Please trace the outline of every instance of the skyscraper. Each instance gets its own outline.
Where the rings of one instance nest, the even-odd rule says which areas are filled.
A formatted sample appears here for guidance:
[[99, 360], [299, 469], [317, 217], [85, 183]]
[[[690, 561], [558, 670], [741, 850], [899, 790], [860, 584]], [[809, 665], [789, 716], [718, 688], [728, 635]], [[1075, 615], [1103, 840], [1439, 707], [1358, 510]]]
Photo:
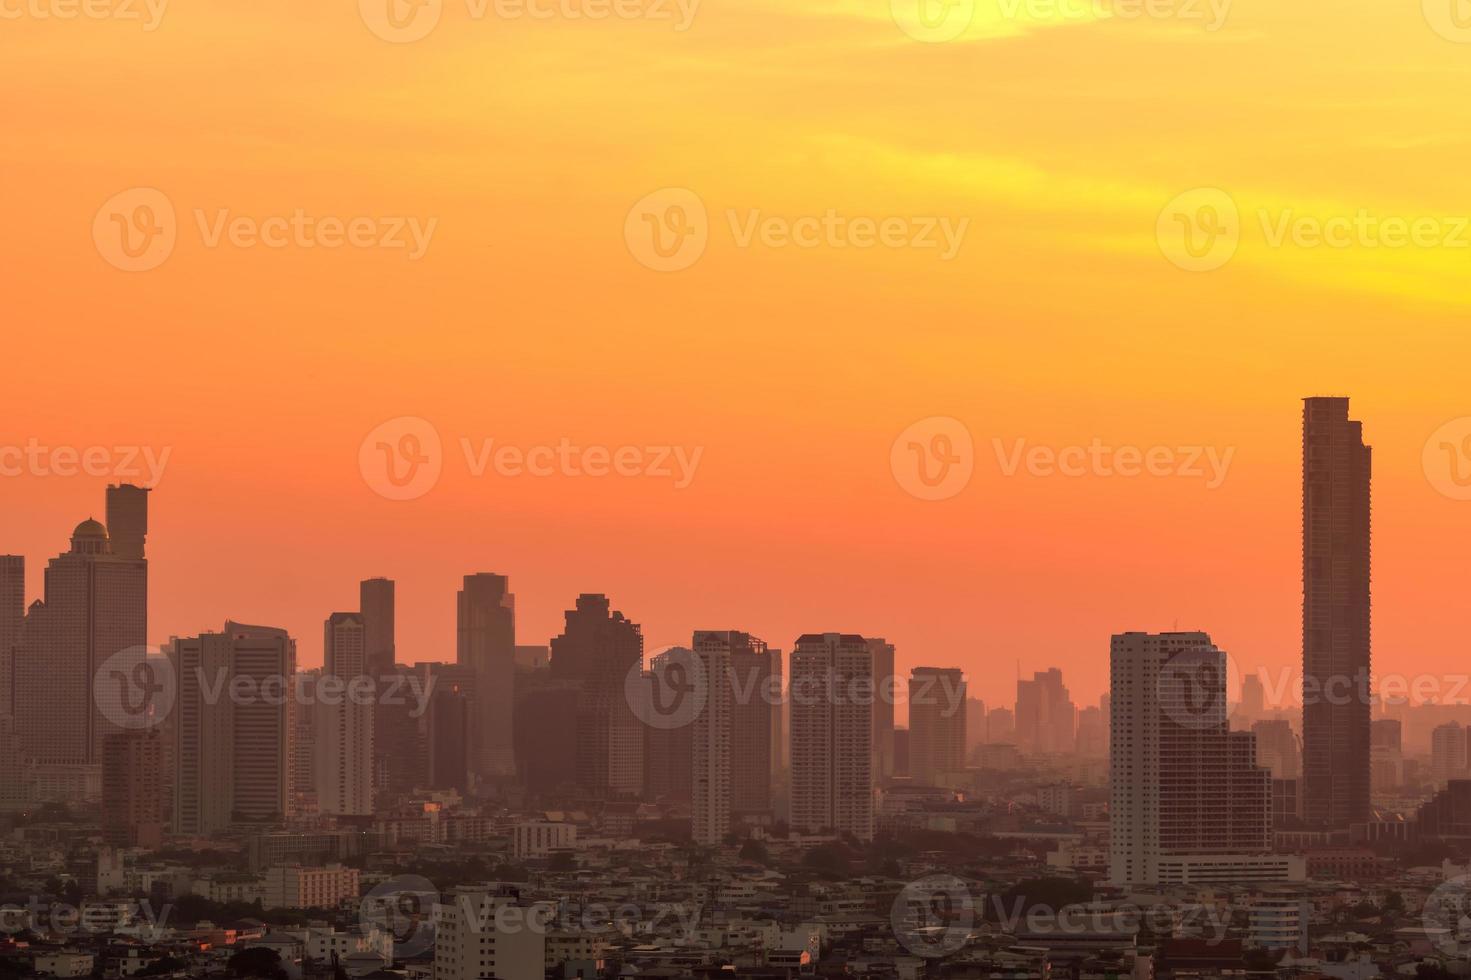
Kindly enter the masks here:
[[513, 775], [515, 770], [514, 736], [515, 638], [515, 601], [506, 576], [482, 573], [466, 576], [457, 598], [457, 662], [475, 672], [475, 687], [470, 726], [472, 744], [471, 763], [473, 771], [481, 779]]
[[1370, 803], [1370, 510], [1371, 448], [1364, 444], [1361, 422], [1350, 420], [1348, 398], [1305, 398], [1303, 413], [1303, 811], [1306, 822], [1338, 829], [1368, 819]]
[[[317, 802], [321, 813], [340, 816], [371, 815], [373, 811], [374, 741], [372, 697], [363, 698], [360, 693], [367, 690], [365, 628], [361, 614], [349, 612], [333, 613], [325, 623], [323, 696], [313, 699], [317, 716], [314, 727]], [[345, 693], [332, 697], [326, 696], [326, 683]]]
[[1059, 668], [1051, 668], [1044, 672], [1036, 672], [1031, 680], [1018, 679], [1015, 720], [1017, 741], [1021, 749], [1036, 754], [1070, 754], [1075, 748], [1076, 709]]
[[871, 644], [860, 635], [829, 633], [801, 635], [790, 656], [790, 747], [791, 759], [790, 826], [799, 832], [831, 831], [852, 834], [860, 840], [871, 840], [874, 834], [873, 721], [874, 658]]
[[0, 555], [0, 715], [12, 716], [14, 711], [13, 698], [13, 660], [16, 648], [20, 641], [25, 614], [25, 567], [24, 558], [20, 556]]
[[1278, 880], [1302, 874], [1294, 859], [1271, 854], [1271, 774], [1256, 766], [1254, 735], [1228, 730], [1226, 657], [1203, 632], [1177, 632], [1161, 634], [1125, 633], [1111, 638], [1110, 872], [1112, 883], [1123, 886], [1249, 880]]
[[1256, 738], [1258, 765], [1270, 770], [1274, 779], [1298, 780], [1301, 775], [1301, 756], [1299, 744], [1290, 722], [1284, 719], [1271, 719], [1256, 722], [1251, 729]]
[[895, 674], [895, 646], [881, 638], [871, 638], [867, 640], [872, 659], [876, 699], [873, 704], [873, 719], [872, 742], [874, 755], [873, 778], [877, 785], [896, 774], [894, 742], [895, 719], [894, 714], [898, 680]]
[[696, 714], [689, 728], [689, 737], [691, 742], [692, 838], [696, 844], [711, 845], [720, 843], [730, 830], [732, 803], [732, 715], [733, 711], [731, 634], [707, 631], [695, 633], [693, 653], [706, 680], [707, 692], [703, 709]]
[[580, 594], [575, 609], [566, 612], [564, 632], [551, 640], [553, 678], [578, 684], [576, 724], [576, 779], [583, 790], [596, 795], [636, 795], [642, 792], [644, 725], [634, 713], [625, 693], [625, 682], [631, 670], [641, 669], [643, 658], [643, 637], [639, 625], [628, 620], [621, 612], [612, 611], [609, 599], [601, 594]]
[[376, 679], [393, 673], [396, 663], [395, 608], [395, 582], [389, 579], [380, 577], [363, 580], [360, 584], [360, 597], [359, 610], [363, 618], [365, 634], [367, 673]]
[[146, 556], [146, 538], [148, 530], [148, 499], [149, 489], [127, 484], [109, 485], [106, 491], [106, 523], [111, 543], [112, 552], [115, 557], [128, 560], [143, 560]]
[[966, 757], [966, 685], [962, 671], [956, 668], [917, 667], [912, 669], [909, 684], [909, 773], [915, 785], [935, 785], [938, 774], [963, 770]]
[[1446, 722], [1434, 728], [1431, 734], [1431, 777], [1438, 789], [1444, 789], [1452, 779], [1465, 779], [1467, 767], [1467, 729], [1456, 722]]
[[126, 523], [125, 554], [114, 553], [107, 529], [94, 519], [81, 522], [73, 532], [69, 551], [51, 560], [45, 572], [44, 600], [33, 603], [26, 616], [14, 660], [14, 697], [17, 727], [24, 751], [55, 777], [63, 767], [80, 767], [100, 776], [102, 739], [120, 729], [99, 710], [93, 695], [93, 680], [105, 661], [126, 650], [143, 648], [147, 640], [148, 565], [141, 555], [147, 496], [135, 487], [111, 487], [108, 491], [109, 504]]

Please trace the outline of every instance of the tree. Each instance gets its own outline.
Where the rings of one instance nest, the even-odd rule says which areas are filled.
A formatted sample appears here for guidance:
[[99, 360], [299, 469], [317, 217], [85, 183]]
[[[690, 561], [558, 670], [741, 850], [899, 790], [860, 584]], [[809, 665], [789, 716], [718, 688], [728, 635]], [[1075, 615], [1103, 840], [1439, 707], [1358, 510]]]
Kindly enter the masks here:
[[228, 973], [233, 977], [248, 978], [264, 978], [264, 980], [286, 980], [287, 974], [280, 964], [281, 960], [280, 955], [275, 951], [266, 947], [250, 947], [233, 954], [227, 964]]
[[742, 845], [739, 852], [740, 860], [763, 864], [769, 860], [769, 852], [764, 843], [754, 838], [748, 838]]
[[569, 851], [560, 851], [551, 855], [548, 864], [548, 870], [554, 872], [574, 872], [579, 868], [575, 856]]

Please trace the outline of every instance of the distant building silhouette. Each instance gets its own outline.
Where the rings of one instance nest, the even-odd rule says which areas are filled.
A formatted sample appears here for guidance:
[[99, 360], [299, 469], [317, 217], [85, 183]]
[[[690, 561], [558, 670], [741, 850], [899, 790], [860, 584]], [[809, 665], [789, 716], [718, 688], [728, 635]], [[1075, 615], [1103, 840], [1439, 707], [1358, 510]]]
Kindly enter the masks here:
[[457, 600], [457, 662], [475, 671], [475, 698], [470, 719], [472, 771], [480, 781], [510, 776], [515, 772], [514, 732], [515, 638], [515, 599], [506, 576], [487, 573], [465, 575]]
[[644, 727], [628, 702], [624, 686], [630, 671], [642, 668], [643, 637], [639, 626], [612, 609], [608, 598], [600, 594], [579, 595], [575, 609], [566, 611], [564, 633], [552, 639], [552, 677], [578, 684], [576, 724], [576, 780], [585, 791], [596, 796], [638, 796], [643, 790], [643, 755]]
[[963, 770], [966, 759], [966, 685], [962, 671], [957, 668], [916, 667], [912, 669], [909, 684], [909, 773], [912, 781], [919, 785], [936, 785], [938, 774]]
[[110, 846], [156, 849], [162, 846], [165, 814], [167, 808], [164, 773], [164, 737], [155, 729], [122, 731], [108, 736], [104, 741], [102, 786], [103, 794], [101, 815], [104, 840]]
[[873, 777], [875, 783], [881, 785], [896, 774], [894, 755], [895, 705], [899, 680], [895, 672], [895, 646], [882, 638], [871, 638], [866, 641], [872, 656], [875, 691], [872, 738], [874, 758]]
[[1023, 751], [1035, 754], [1071, 754], [1075, 747], [1076, 710], [1058, 667], [1035, 673], [1033, 679], [1018, 679], [1015, 718], [1017, 744]]
[[13, 682], [14, 658], [20, 641], [25, 617], [25, 562], [22, 556], [0, 555], [0, 714], [14, 717]]

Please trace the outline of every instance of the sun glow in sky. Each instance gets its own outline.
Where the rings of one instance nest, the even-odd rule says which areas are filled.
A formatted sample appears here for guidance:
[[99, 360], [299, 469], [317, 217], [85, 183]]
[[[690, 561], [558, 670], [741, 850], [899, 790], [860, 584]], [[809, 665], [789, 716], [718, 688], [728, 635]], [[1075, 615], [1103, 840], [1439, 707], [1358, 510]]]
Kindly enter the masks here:
[[[1460, 1], [1086, 0], [622, 0], [284, 2], [0, 0], [3, 189], [10, 232], [0, 238], [5, 378], [0, 444], [150, 448], [170, 455], [153, 497], [151, 639], [215, 629], [227, 618], [287, 626], [317, 663], [322, 619], [355, 603], [358, 579], [383, 574], [399, 581], [401, 660], [453, 658], [454, 590], [465, 572], [508, 573], [519, 602], [519, 642], [546, 643], [579, 592], [607, 592], [654, 646], [688, 641], [692, 629], [744, 628], [785, 649], [799, 632], [837, 630], [888, 637], [904, 665], [958, 663], [987, 701], [1010, 704], [1016, 672], [1061, 665], [1080, 703], [1104, 690], [1109, 633], [1130, 629], [1204, 628], [1244, 666], [1294, 664], [1300, 653], [1300, 398], [1347, 394], [1374, 450], [1374, 646], [1376, 669], [1462, 672], [1471, 505], [1436, 466], [1442, 425], [1471, 415], [1471, 191], [1471, 22], [1456, 18]], [[25, 470], [0, 480], [0, 550], [28, 556], [31, 599], [74, 523], [101, 510], [105, 479]], [[660, 475], [474, 474], [487, 449], [553, 447], [699, 452], [689, 485]], [[386, 500], [363, 475], [359, 450], [376, 426], [404, 416], [426, 420], [441, 441], [439, 480], [416, 500]], [[972, 438], [971, 479], [946, 500], [920, 500], [890, 460], [896, 438], [916, 421], [956, 418]], [[1090, 460], [1079, 475], [1015, 460], [1086, 447], [1172, 450], [1173, 470], [1129, 476]], [[172, 247], [131, 272], [114, 236], [164, 227]], [[699, 246], [661, 261], [638, 230]], [[1211, 456], [1230, 462], [1217, 481], [1184, 465]], [[156, 191], [168, 208], [138, 212], [138, 187]]]

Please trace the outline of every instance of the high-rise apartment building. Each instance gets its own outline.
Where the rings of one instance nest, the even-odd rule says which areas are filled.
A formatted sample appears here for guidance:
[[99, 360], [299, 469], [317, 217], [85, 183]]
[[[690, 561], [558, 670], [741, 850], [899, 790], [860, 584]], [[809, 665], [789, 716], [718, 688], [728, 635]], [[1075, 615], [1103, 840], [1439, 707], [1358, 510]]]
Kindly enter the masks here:
[[1308, 823], [1337, 829], [1368, 820], [1370, 804], [1370, 510], [1371, 450], [1363, 440], [1362, 423], [1349, 419], [1349, 399], [1338, 397], [1305, 398], [1303, 413], [1303, 813]]
[[861, 840], [871, 840], [874, 832], [873, 724], [874, 682], [872, 645], [860, 635], [829, 633], [801, 635], [790, 656], [790, 826], [799, 832], [831, 831], [851, 834]]
[[166, 805], [166, 787], [164, 769], [163, 736], [157, 728], [117, 732], [104, 739], [102, 779], [103, 793], [101, 813], [104, 839], [110, 846], [156, 849], [162, 845]]
[[966, 755], [966, 685], [962, 671], [956, 668], [917, 667], [912, 669], [909, 681], [909, 773], [915, 785], [935, 785], [939, 774], [956, 772], [964, 768]]
[[1160, 634], [1126, 633], [1113, 636], [1111, 646], [1110, 872], [1115, 885], [1136, 885], [1300, 878], [1302, 859], [1271, 854], [1271, 773], [1256, 766], [1254, 735], [1228, 729], [1226, 657], [1203, 632], [1176, 632]]
[[720, 843], [730, 831], [732, 808], [733, 733], [732, 726], [735, 697], [733, 691], [731, 633], [695, 632], [692, 655], [705, 679], [706, 695], [702, 710], [698, 711], [689, 727], [691, 745], [692, 837], [696, 844], [711, 845]]
[[449, 890], [434, 910], [434, 951], [432, 980], [544, 980], [547, 971], [545, 959], [547, 924], [554, 916], [552, 912], [522, 900], [518, 889], [507, 886], [459, 886]]
[[366, 632], [362, 616], [354, 612], [334, 612], [325, 623], [323, 690], [343, 691], [341, 695], [314, 698], [315, 777], [318, 808], [325, 814], [343, 816], [371, 815], [373, 811], [374, 742], [372, 685], [367, 675]]
[[367, 673], [375, 678], [393, 673], [396, 664], [395, 583], [390, 579], [378, 577], [361, 581], [359, 609], [364, 624]]
[[514, 733], [515, 643], [515, 601], [506, 576], [486, 573], [465, 576], [457, 601], [457, 662], [475, 672], [475, 696], [470, 723], [472, 746], [472, 770], [478, 778], [489, 779], [513, 775], [515, 770]]
[[881, 785], [896, 774], [894, 745], [895, 713], [899, 680], [895, 673], [895, 646], [882, 638], [868, 638], [867, 643], [872, 657], [875, 692], [873, 707], [872, 748], [874, 756], [873, 775], [875, 783]]

